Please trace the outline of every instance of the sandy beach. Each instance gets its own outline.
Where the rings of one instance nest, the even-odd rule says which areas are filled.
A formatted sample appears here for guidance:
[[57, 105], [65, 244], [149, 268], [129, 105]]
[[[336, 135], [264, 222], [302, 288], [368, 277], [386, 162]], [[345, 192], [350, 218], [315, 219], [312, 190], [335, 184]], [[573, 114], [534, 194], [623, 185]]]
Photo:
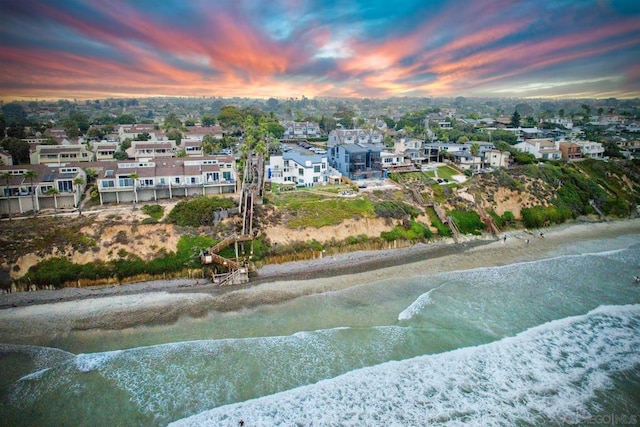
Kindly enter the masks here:
[[198, 283], [193, 279], [158, 281], [98, 288], [70, 288], [59, 290], [16, 293], [0, 295], [0, 343], [37, 343], [40, 338], [77, 330], [102, 329], [121, 329], [146, 324], [159, 324], [175, 322], [180, 316], [203, 316], [214, 311], [233, 311], [265, 304], [273, 304], [305, 295], [338, 290], [365, 283], [396, 278], [510, 264], [547, 258], [568, 244], [629, 234], [640, 233], [640, 219], [604, 222], [577, 222], [536, 231], [516, 230], [505, 233], [506, 240], [471, 239], [463, 243], [441, 242], [415, 245], [409, 248], [368, 252], [355, 252], [313, 260], [266, 266], [260, 269], [249, 284], [235, 287], [219, 288], [214, 285]]

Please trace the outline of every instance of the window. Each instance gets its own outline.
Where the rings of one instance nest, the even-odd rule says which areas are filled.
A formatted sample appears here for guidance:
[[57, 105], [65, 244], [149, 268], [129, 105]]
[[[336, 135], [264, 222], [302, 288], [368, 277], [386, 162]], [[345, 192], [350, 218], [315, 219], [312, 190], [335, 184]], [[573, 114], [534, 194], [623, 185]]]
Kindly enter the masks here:
[[298, 170], [298, 174], [299, 176], [303, 176], [304, 174], [304, 170], [303, 168], [299, 168]]
[[104, 188], [111, 188], [115, 187], [115, 183], [114, 180], [102, 180], [101, 183], [101, 187]]
[[121, 187], [132, 187], [133, 185], [133, 180], [128, 176], [123, 176], [118, 178], [118, 186]]
[[320, 173], [320, 165], [314, 165], [314, 173]]
[[73, 192], [73, 184], [71, 180], [65, 180], [63, 181], [58, 181], [58, 190], [61, 192]]
[[141, 186], [145, 186], [145, 187], [149, 186], [153, 186], [154, 184], [154, 183], [153, 179], [146, 178], [140, 180]]
[[232, 176], [231, 172], [227, 171], [225, 172], [223, 172], [223, 179], [227, 181], [231, 181], [232, 180]]
[[176, 184], [180, 184], [180, 177], [175, 177], [174, 181], [175, 181]]

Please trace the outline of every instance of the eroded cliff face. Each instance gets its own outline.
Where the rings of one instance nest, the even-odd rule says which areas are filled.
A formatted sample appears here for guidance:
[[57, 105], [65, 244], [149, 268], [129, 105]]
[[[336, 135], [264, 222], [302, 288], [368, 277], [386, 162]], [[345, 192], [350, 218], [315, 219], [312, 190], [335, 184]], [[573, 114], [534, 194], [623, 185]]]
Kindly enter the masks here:
[[[23, 276], [30, 267], [47, 258], [57, 256], [65, 256], [72, 262], [81, 264], [93, 261], [107, 261], [132, 254], [148, 260], [164, 252], [176, 251], [179, 238], [186, 233], [213, 233], [211, 228], [199, 230], [190, 229], [186, 230], [167, 223], [142, 224], [143, 220], [149, 217], [140, 210], [134, 210], [129, 207], [115, 207], [97, 212], [86, 212], [82, 217], [74, 216], [18, 219], [0, 222], [0, 277], [2, 281]], [[447, 189], [444, 199], [441, 204], [444, 209], [493, 209], [499, 216], [509, 211], [519, 220], [523, 208], [549, 204], [556, 194], [560, 184], [552, 183], [510, 169], [506, 172], [478, 175], [460, 187]], [[271, 244], [283, 245], [314, 240], [324, 244], [333, 241], [342, 241], [351, 236], [379, 237], [381, 232], [392, 230], [399, 221], [382, 218], [353, 218], [336, 225], [293, 229], [286, 226], [285, 219], [288, 215], [272, 205], [265, 205], [256, 210], [260, 216], [254, 224]], [[600, 186], [620, 189], [630, 194], [640, 191], [635, 170], [629, 168], [622, 173], [600, 173], [607, 179], [618, 179], [611, 185], [601, 180]], [[406, 202], [420, 208], [411, 191], [395, 190], [389, 193], [381, 192], [369, 194], [373, 201], [402, 198]], [[423, 184], [418, 190], [427, 203], [434, 199], [433, 188]], [[431, 226], [427, 215], [420, 215], [416, 220]], [[233, 219], [229, 219], [226, 225], [226, 230], [233, 230]], [[173, 206], [165, 205], [165, 216]], [[212, 236], [217, 239], [225, 236]]]

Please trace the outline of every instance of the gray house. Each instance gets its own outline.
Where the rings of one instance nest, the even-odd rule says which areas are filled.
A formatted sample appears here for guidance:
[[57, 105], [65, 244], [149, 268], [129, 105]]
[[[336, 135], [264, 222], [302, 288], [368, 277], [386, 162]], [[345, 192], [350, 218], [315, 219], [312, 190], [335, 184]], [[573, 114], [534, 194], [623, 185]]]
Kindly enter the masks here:
[[369, 144], [342, 144], [330, 148], [329, 153], [329, 159], [331, 166], [338, 170], [345, 176], [352, 180], [381, 178], [383, 175], [381, 159], [381, 147], [376, 146]]

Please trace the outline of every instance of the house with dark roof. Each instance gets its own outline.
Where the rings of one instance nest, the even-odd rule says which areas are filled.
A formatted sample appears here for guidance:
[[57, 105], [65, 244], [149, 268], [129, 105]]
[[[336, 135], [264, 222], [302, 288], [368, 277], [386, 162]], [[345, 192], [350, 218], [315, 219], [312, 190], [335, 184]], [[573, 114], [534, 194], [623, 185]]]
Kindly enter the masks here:
[[330, 148], [329, 153], [329, 164], [345, 176], [352, 180], [356, 180], [382, 178], [383, 174], [381, 155], [382, 148], [378, 145], [359, 143], [361, 144], [341, 144]]
[[[7, 178], [0, 179], [0, 214], [4, 216], [10, 214], [22, 214], [34, 211], [38, 212], [43, 209], [54, 209], [77, 208], [79, 204], [86, 185], [86, 174], [79, 163], [53, 166], [45, 165], [20, 165], [0, 166], [0, 175]], [[29, 178], [28, 171], [34, 172], [35, 176]]]

